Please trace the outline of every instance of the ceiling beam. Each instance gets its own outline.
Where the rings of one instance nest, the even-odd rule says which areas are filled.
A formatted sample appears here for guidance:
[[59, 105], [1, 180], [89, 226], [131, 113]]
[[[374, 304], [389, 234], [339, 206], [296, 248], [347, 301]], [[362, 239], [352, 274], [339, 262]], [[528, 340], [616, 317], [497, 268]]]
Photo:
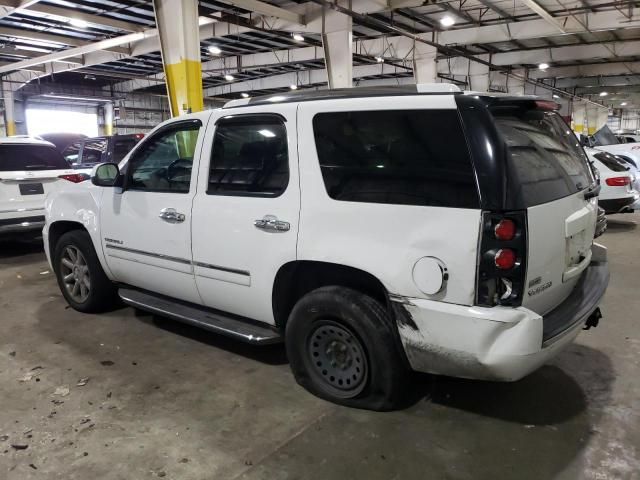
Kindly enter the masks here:
[[544, 71], [538, 70], [534, 70], [530, 71], [530, 77], [542, 80], [555, 80], [565, 78], [596, 77], [615, 75], [622, 75], [629, 74], [630, 71], [640, 74], [640, 62], [608, 62], [606, 63], [600, 63], [560, 67], [552, 67]]
[[39, 56], [35, 58], [16, 62], [8, 66], [0, 67], [0, 74], [22, 69], [28, 68], [33, 66], [61, 60], [102, 50], [106, 50], [113, 47], [124, 45], [141, 40], [149, 36], [156, 36], [157, 32], [154, 28], [143, 32], [137, 32], [84, 45]]
[[0, 19], [4, 18], [15, 13], [17, 13], [39, 2], [41, 0], [3, 0], [0, 5]]
[[304, 15], [258, 0], [221, 0], [222, 2], [263, 15], [279, 18], [296, 24], [305, 25], [306, 23]]
[[562, 33], [567, 33], [561, 23], [543, 7], [534, 0], [521, 0], [524, 4], [546, 21], [548, 23], [559, 30]]
[[[60, 7], [46, 4], [37, 4], [29, 7], [25, 13], [34, 12], [70, 19], [76, 19], [83, 20], [91, 24], [110, 27], [114, 29], [125, 31], [134, 32], [142, 31], [145, 27], [134, 23], [128, 22], [107, 17], [84, 12], [82, 10]], [[1, 4], [10, 0], [0, 0]]]

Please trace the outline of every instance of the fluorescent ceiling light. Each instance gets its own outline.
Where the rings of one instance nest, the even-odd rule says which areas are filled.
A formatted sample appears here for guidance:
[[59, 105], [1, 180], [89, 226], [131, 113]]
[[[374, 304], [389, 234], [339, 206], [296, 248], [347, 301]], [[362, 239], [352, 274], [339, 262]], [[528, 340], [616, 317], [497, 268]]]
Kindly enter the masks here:
[[294, 34], [293, 37], [294, 40], [300, 42], [304, 41], [304, 37], [300, 34]]
[[608, 95], [608, 92], [604, 91], [602, 92], [600, 92], [599, 95], [600, 97], [604, 97]]
[[298, 86], [297, 88], [297, 85], [293, 84], [291, 86], [290, 84], [290, 89], [293, 90], [297, 90]]
[[221, 49], [218, 47], [214, 45], [208, 47], [208, 51], [212, 54], [213, 54], [217, 55], [222, 53]]
[[540, 63], [538, 67], [539, 69], [544, 71], [545, 70], [549, 68], [549, 64], [547, 63]]
[[551, 96], [555, 99], [559, 99], [560, 97], [559, 95], [555, 94], [554, 94]]
[[384, 62], [384, 58], [380, 56], [376, 56], [375, 59], [378, 63], [382, 63]]
[[234, 76], [230, 74], [227, 74], [223, 77], [228, 81], [233, 81], [235, 77]]
[[249, 98], [249, 94], [245, 92], [242, 92], [241, 94], [242, 98]]
[[447, 15], [440, 19], [440, 21], [441, 25], [445, 27], [449, 27], [455, 24], [455, 19], [451, 16]]
[[84, 20], [76, 18], [70, 18], [69, 23], [73, 26], [79, 28], [83, 28], [83, 29], [88, 27], [88, 22]]
[[624, 106], [628, 105], [627, 104], [627, 102], [623, 102], [619, 105]]
[[271, 130], [263, 129], [264, 130], [259, 130], [258, 133], [267, 138], [272, 138], [276, 136]]

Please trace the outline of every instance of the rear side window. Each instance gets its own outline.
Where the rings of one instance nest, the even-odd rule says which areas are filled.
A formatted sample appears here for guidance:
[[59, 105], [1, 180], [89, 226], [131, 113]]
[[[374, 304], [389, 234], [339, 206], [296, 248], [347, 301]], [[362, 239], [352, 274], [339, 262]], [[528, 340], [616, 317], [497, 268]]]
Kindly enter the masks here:
[[43, 145], [6, 145], [0, 145], [0, 171], [24, 171], [66, 169], [70, 169], [69, 165], [61, 154], [55, 147]]
[[317, 114], [313, 120], [315, 141], [323, 178], [328, 195], [335, 200], [374, 203], [426, 206], [441, 206], [463, 208], [479, 208], [479, 199], [473, 170], [467, 146], [456, 110], [386, 110], [380, 111], [338, 112]]
[[528, 207], [545, 203], [574, 194], [590, 186], [593, 182], [585, 154], [576, 136], [566, 124], [556, 113], [537, 110], [523, 110], [517, 116], [512, 112], [504, 114], [494, 113], [498, 130], [507, 145], [508, 172], [511, 186], [507, 194], [512, 197], [520, 197], [521, 202]]
[[114, 141], [112, 162], [119, 163], [133, 148], [137, 144], [139, 140], [134, 138], [116, 138]]
[[81, 164], [91, 164], [100, 163], [102, 160], [102, 155], [106, 152], [107, 146], [107, 139], [102, 138], [102, 139], [89, 140], [85, 141], [84, 146], [82, 150], [82, 155]]
[[283, 119], [279, 115], [259, 114], [225, 118], [218, 121], [214, 138], [207, 194], [218, 195], [276, 197], [282, 194], [288, 185], [289, 174], [287, 134]]

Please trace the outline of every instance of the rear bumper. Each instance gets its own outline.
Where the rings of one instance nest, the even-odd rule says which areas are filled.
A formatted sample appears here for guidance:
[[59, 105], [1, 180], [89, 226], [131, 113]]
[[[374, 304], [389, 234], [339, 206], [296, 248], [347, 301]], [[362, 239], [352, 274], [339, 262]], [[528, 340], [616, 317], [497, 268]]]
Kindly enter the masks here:
[[594, 254], [599, 259], [587, 268], [570, 296], [555, 309], [544, 317], [526, 308], [495, 307], [491, 308], [454, 305], [422, 299], [404, 298], [394, 298], [393, 306], [395, 311], [401, 340], [411, 367], [417, 371], [467, 378], [502, 381], [515, 381], [534, 371], [556, 355], [576, 338], [589, 317], [597, 308], [607, 288], [609, 275], [606, 259]]
[[604, 209], [607, 214], [624, 213], [631, 213], [634, 209], [633, 205], [638, 201], [638, 195], [634, 196], [631, 196], [618, 199], [599, 199], [598, 205]]
[[44, 215], [29, 215], [31, 216], [26, 216], [10, 218], [0, 218], [0, 235], [4, 234], [25, 232], [41, 230], [44, 227], [45, 219]]

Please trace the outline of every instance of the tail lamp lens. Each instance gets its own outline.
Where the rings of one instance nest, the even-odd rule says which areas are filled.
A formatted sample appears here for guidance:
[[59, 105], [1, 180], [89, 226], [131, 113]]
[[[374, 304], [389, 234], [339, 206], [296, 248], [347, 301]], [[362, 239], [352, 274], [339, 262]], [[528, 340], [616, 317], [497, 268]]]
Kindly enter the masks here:
[[73, 183], [79, 183], [84, 181], [90, 179], [90, 176], [86, 174], [78, 173], [80, 174], [72, 174], [60, 175], [59, 178], [69, 181]]
[[502, 241], [508, 241], [512, 240], [515, 236], [516, 232], [516, 225], [512, 220], [508, 219], [503, 219], [498, 223], [497, 223], [494, 229], [495, 238]]
[[495, 265], [498, 269], [503, 270], [510, 270], [515, 266], [516, 262], [516, 255], [514, 251], [510, 249], [499, 249], [495, 255], [494, 259]]
[[614, 186], [612, 187], [621, 186], [625, 186], [630, 184], [631, 183], [631, 179], [630, 178], [625, 176], [626, 177], [617, 177], [607, 178], [605, 181], [608, 186]]

